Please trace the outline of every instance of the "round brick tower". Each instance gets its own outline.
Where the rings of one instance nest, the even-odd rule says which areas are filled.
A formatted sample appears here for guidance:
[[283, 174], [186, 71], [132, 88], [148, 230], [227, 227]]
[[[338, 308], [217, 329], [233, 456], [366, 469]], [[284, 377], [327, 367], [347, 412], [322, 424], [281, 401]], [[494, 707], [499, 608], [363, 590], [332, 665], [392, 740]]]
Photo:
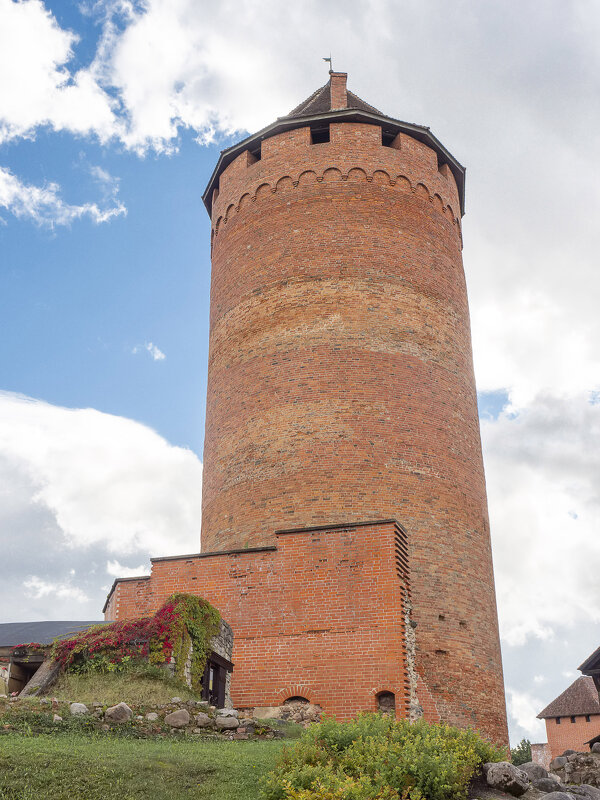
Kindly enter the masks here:
[[204, 457], [202, 551], [224, 550], [273, 544], [276, 529], [395, 518], [409, 535], [413, 612], [417, 641], [418, 698], [428, 718], [477, 727], [496, 741], [507, 741], [503, 684], [486, 497], [472, 361], [468, 307], [461, 252], [464, 170], [428, 129], [386, 117], [347, 90], [345, 73], [331, 73], [330, 82], [292, 112], [222, 154], [204, 196], [212, 221], [212, 269], [208, 392]]

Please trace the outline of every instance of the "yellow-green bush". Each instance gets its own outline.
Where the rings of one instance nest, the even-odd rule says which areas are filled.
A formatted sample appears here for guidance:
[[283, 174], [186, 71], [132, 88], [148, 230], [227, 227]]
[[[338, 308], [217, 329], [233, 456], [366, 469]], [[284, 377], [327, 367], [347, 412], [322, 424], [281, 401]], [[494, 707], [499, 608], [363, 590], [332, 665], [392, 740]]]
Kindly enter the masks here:
[[308, 729], [294, 746], [285, 750], [277, 768], [263, 781], [263, 795], [268, 800], [465, 800], [471, 779], [484, 762], [502, 760], [507, 754], [485, 742], [472, 730], [462, 730], [443, 725], [433, 725], [420, 721], [411, 725], [406, 719], [397, 722], [388, 716], [365, 714], [348, 723], [339, 723], [329, 719]]

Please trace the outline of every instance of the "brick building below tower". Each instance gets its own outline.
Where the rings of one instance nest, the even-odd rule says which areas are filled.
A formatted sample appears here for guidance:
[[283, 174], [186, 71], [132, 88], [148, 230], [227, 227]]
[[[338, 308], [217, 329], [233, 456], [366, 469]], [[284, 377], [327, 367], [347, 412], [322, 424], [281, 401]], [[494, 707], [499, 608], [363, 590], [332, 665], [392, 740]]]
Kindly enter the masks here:
[[[278, 705], [292, 697], [303, 697], [345, 720], [360, 711], [376, 711], [380, 693], [394, 694], [397, 716], [407, 716], [416, 699], [417, 688], [410, 634], [406, 636], [410, 610], [406, 536], [394, 520], [275, 532], [275, 545], [258, 548], [153, 559], [151, 576], [116, 580], [104, 608], [106, 619], [128, 619], [154, 613], [173, 592], [199, 593], [217, 608], [234, 629], [234, 669], [231, 699], [236, 707]], [[423, 698], [429, 719], [440, 720], [433, 703], [425, 694]]]

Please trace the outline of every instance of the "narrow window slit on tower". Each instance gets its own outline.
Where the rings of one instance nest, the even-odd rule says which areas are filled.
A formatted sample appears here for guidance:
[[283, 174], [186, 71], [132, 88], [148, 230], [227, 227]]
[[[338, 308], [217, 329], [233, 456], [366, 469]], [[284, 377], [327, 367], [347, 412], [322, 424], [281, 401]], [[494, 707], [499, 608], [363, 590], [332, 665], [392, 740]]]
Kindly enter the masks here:
[[311, 144], [317, 144], [330, 142], [330, 129], [328, 124], [323, 125], [317, 125], [311, 126], [310, 130], [311, 134]]
[[388, 130], [381, 128], [382, 136], [382, 145], [388, 147], [393, 147], [393, 143], [396, 137], [396, 132]]
[[261, 160], [261, 146], [262, 142], [260, 141], [248, 150], [250, 154], [254, 160], [249, 160], [250, 163], [255, 163], [253, 162]]

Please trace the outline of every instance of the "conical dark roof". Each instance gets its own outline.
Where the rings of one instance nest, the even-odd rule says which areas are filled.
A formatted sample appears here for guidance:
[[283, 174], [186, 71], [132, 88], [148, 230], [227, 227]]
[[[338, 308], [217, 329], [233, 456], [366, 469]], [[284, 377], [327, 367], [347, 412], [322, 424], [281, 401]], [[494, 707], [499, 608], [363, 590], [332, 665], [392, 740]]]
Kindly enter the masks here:
[[600, 714], [600, 702], [597, 690], [591, 677], [581, 676], [542, 711], [537, 715], [539, 719], [594, 714]]
[[[280, 119], [288, 119], [324, 113], [331, 111], [331, 85], [329, 81], [328, 83], [318, 89], [289, 113]], [[372, 113], [381, 114], [382, 112], [367, 103], [350, 91], [347, 91], [347, 108], [360, 110]]]

